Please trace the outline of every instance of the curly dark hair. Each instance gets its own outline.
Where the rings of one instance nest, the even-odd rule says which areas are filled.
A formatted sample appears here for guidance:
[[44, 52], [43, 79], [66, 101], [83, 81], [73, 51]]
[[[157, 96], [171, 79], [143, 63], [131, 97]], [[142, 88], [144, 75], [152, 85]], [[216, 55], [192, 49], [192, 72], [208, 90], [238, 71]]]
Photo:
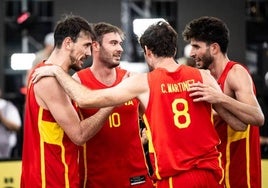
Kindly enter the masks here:
[[177, 32], [173, 29], [171, 25], [164, 21], [160, 21], [155, 24], [153, 24], [147, 28], [141, 37], [139, 41], [142, 48], [145, 50], [145, 46], [153, 52], [153, 54], [157, 55], [159, 57], [173, 57], [176, 55], [177, 47], [178, 36]]
[[229, 41], [229, 30], [225, 23], [221, 20], [219, 18], [213, 17], [204, 16], [193, 20], [187, 24], [182, 34], [184, 40], [188, 42], [192, 39], [194, 39], [198, 41], [206, 42], [208, 44], [214, 43], [218, 43], [220, 47], [222, 52], [225, 53], [227, 52]]
[[56, 26], [55, 29], [54, 33], [55, 45], [58, 48], [60, 48], [64, 39], [67, 37], [69, 37], [75, 42], [79, 36], [79, 35], [81, 31], [88, 35], [92, 38], [94, 37], [94, 33], [92, 28], [88, 21], [83, 18], [82, 17], [70, 14], [71, 15], [65, 15], [65, 18], [59, 21]]

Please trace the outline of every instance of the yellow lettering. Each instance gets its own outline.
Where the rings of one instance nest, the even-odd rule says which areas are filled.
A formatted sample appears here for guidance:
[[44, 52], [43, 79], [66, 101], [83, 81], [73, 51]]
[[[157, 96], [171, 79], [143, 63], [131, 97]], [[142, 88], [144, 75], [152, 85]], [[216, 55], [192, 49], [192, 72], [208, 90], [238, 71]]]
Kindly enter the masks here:
[[133, 101], [131, 100], [129, 101], [128, 101], [124, 103], [126, 106], [130, 105], [134, 105]]
[[189, 89], [189, 85], [192, 83], [194, 83], [194, 80], [185, 80], [187, 81], [176, 83], [168, 83], [164, 84], [164, 83], [160, 85], [162, 93], [175, 93], [184, 92], [188, 90]]
[[167, 93], [167, 92], [165, 88], [165, 84], [161, 84], [161, 89], [162, 93]]

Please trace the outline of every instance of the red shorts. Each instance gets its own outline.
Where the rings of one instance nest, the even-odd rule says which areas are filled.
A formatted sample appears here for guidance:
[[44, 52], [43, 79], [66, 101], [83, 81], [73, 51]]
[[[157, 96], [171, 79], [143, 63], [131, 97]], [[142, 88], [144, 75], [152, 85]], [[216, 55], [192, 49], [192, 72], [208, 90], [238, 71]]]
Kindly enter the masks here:
[[181, 187], [186, 188], [224, 188], [223, 183], [222, 181], [220, 185], [219, 179], [214, 176], [213, 171], [201, 169], [194, 169], [181, 174], [180, 174], [176, 176], [161, 180], [156, 182], [156, 188], [177, 188]]

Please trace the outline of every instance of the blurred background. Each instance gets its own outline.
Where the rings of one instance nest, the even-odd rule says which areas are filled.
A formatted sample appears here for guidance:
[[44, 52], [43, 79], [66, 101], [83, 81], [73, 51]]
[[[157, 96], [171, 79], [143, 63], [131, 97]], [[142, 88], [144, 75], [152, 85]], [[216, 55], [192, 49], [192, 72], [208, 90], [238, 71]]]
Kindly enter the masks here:
[[[20, 90], [24, 86], [26, 73], [29, 68], [28, 60], [23, 59], [29, 56], [44, 48], [44, 38], [46, 34], [52, 31], [57, 21], [65, 14], [71, 13], [85, 18], [92, 23], [102, 21], [109, 22], [122, 28], [126, 35], [126, 39], [124, 43], [125, 50], [122, 59], [126, 64], [125, 66], [132, 70], [143, 71], [143, 67], [144, 61], [142, 51], [139, 46], [134, 30], [135, 29], [134, 20], [138, 19], [153, 18], [162, 18], [166, 20], [176, 29], [179, 34], [179, 41], [178, 58], [183, 56], [183, 50], [186, 45], [182, 39], [181, 34], [186, 24], [191, 20], [200, 16], [215, 16], [220, 18], [227, 23], [230, 30], [230, 42], [228, 54], [230, 59], [243, 63], [248, 67], [256, 85], [258, 95], [258, 99], [267, 118], [267, 110], [268, 88], [265, 82], [265, 75], [268, 70], [268, 0], [204, 0], [200, 1], [192, 0], [100, 0], [96, 1], [90, 0], [86, 1], [78, 0], [0, 0], [0, 88], [2, 91], [2, 97], [13, 102], [18, 107], [22, 120], [25, 97]], [[21, 150], [23, 126], [22, 129], [18, 134], [18, 142], [13, 157], [16, 158], [21, 158]], [[268, 138], [267, 120], [265, 124], [261, 129], [261, 135]], [[262, 156], [267, 158], [268, 146], [262, 146]], [[15, 62], [15, 55], [19, 55], [19, 61]], [[87, 64], [90, 65], [90, 59]]]
[[[181, 34], [186, 24], [193, 19], [202, 16], [216, 16], [223, 20], [228, 26], [230, 30], [230, 43], [228, 53], [229, 59], [240, 62], [247, 66], [255, 82], [257, 93], [257, 97], [266, 117], [265, 125], [261, 129], [261, 137], [268, 140], [267, 110], [268, 106], [268, 24], [268, 0], [204, 0], [200, 1], [194, 0], [93, 0], [7, 0], [0, 0], [0, 91], [2, 91], [2, 98], [13, 102], [18, 109], [23, 122], [25, 96], [22, 89], [25, 85], [25, 81], [27, 73], [36, 54], [45, 47], [45, 36], [52, 31], [57, 21], [65, 14], [73, 14], [82, 16], [92, 23], [102, 21], [109, 22], [122, 28], [126, 35], [126, 39], [124, 42], [124, 53], [122, 59], [122, 66], [133, 71], [146, 71], [146, 65], [144, 61], [142, 51], [137, 41], [136, 33], [140, 30], [144, 29], [144, 25], [137, 25], [148, 23], [143, 19], [165, 19], [174, 27], [179, 34], [178, 52], [177, 58], [184, 56], [184, 48], [187, 44], [182, 39]], [[4, 187], [10, 185], [17, 188], [19, 184], [22, 146], [23, 125], [17, 133], [17, 143], [13, 150], [10, 159], [0, 159], [0, 180]], [[268, 142], [261, 145], [262, 159], [268, 159]], [[267, 162], [263, 177], [267, 177], [268, 173], [268, 160], [263, 160]], [[85, 66], [90, 66], [90, 59], [89, 59]]]

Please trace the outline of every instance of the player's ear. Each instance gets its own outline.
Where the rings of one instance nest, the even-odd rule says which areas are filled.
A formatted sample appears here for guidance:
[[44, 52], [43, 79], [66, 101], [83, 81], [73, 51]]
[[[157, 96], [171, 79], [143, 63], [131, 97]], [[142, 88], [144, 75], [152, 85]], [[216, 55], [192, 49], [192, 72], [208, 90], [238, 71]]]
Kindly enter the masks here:
[[100, 46], [99, 42], [96, 41], [92, 41], [92, 50], [97, 50], [97, 52]]
[[211, 44], [210, 45], [210, 49], [212, 54], [215, 54], [219, 52], [220, 51], [220, 47], [218, 43], [213, 43]]
[[62, 43], [63, 47], [68, 48], [66, 49], [70, 49], [70, 48], [73, 43], [73, 39], [72, 41], [71, 37], [66, 37], [63, 41]]

